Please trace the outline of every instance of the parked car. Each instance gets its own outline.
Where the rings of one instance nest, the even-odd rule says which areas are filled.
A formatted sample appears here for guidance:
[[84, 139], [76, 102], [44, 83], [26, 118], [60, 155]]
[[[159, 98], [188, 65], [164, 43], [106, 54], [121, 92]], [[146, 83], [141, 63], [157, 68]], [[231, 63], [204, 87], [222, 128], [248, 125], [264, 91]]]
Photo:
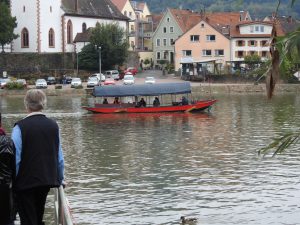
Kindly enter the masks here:
[[55, 77], [49, 76], [51, 77], [47, 77], [47, 84], [49, 85], [56, 84], [56, 80]]
[[100, 81], [99, 80], [97, 77], [89, 77], [88, 81], [87, 82], [87, 88], [92, 88], [96, 86], [99, 86]]
[[102, 81], [100, 82], [104, 82], [106, 78], [104, 74], [101, 73], [101, 77], [100, 78], [100, 73], [95, 73], [90, 76], [91, 77], [96, 77], [100, 80]]
[[74, 87], [82, 86], [82, 82], [80, 78], [72, 78], [71, 84], [71, 88], [76, 88]]
[[25, 89], [27, 87], [27, 83], [25, 79], [17, 79], [16, 82], [22, 84]]
[[1, 89], [4, 89], [7, 83], [11, 82], [11, 79], [9, 78], [4, 78], [0, 80], [0, 85]]
[[107, 70], [109, 71], [105, 71], [105, 76], [109, 78], [113, 78], [115, 80], [119, 80], [120, 78], [119, 71], [117, 70]]
[[138, 72], [137, 68], [135, 67], [129, 67], [124, 71], [126, 75], [127, 72], [131, 72], [133, 74], [131, 75], [136, 75]]
[[114, 79], [112, 78], [108, 78], [110, 79], [106, 79], [104, 83], [104, 85], [115, 85], [116, 83]]
[[48, 84], [47, 86], [47, 83], [45, 79], [37, 79], [35, 83], [35, 86], [37, 89], [42, 88], [47, 88]]
[[125, 85], [130, 85], [135, 83], [135, 79], [133, 75], [130, 75], [128, 74], [124, 76], [123, 83]]
[[154, 84], [156, 81], [154, 77], [146, 77], [145, 80], [145, 84]]
[[71, 84], [73, 78], [71, 77], [73, 76], [67, 76], [65, 77], [66, 81], [66, 84]]

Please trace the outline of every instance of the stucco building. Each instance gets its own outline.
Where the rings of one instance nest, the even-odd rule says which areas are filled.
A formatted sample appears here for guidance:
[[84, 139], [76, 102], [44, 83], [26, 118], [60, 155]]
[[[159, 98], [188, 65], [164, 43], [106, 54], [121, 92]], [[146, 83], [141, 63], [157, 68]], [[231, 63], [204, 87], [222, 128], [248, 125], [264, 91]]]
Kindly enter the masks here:
[[97, 22], [105, 24], [110, 23], [116, 23], [126, 31], [128, 28], [128, 17], [124, 16], [112, 2], [108, 0], [69, 0], [53, 1], [31, 0], [11, 0], [11, 8], [12, 16], [16, 16], [18, 25], [14, 32], [20, 37], [12, 42], [12, 52], [35, 52], [39, 53], [64, 52], [70, 52], [77, 51], [73, 41], [77, 33], [83, 33], [90, 27], [95, 27]]

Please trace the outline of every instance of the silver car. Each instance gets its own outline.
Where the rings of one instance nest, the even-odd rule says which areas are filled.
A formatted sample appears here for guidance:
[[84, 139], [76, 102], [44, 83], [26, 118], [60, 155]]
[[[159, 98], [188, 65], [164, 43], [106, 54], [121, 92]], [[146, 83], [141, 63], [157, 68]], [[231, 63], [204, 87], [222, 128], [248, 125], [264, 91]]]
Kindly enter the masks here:
[[92, 88], [96, 86], [99, 86], [99, 82], [100, 83], [98, 78], [96, 77], [90, 77], [87, 82], [87, 88]]
[[130, 85], [135, 83], [135, 79], [133, 75], [128, 75], [130, 74], [126, 75], [125, 75], [123, 80], [123, 84], [126, 85]]
[[82, 82], [80, 78], [72, 78], [71, 84], [71, 88], [75, 88], [76, 87], [82, 86]]
[[47, 83], [45, 79], [38, 79], [37, 81], [36, 79], [35, 86], [37, 89], [42, 88], [47, 88]]

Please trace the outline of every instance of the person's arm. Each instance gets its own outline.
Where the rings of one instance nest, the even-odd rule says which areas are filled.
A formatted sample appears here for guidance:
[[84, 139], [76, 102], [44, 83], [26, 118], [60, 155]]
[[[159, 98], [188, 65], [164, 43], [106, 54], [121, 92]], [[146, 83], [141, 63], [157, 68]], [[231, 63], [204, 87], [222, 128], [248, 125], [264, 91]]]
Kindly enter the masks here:
[[16, 152], [15, 153], [16, 171], [16, 177], [18, 173], [21, 160], [22, 146], [22, 136], [20, 128], [17, 124], [13, 129], [12, 132], [11, 137], [14, 143]]
[[59, 131], [59, 144], [58, 159], [58, 163], [59, 179], [61, 185], [64, 180], [64, 160], [61, 144], [61, 136]]

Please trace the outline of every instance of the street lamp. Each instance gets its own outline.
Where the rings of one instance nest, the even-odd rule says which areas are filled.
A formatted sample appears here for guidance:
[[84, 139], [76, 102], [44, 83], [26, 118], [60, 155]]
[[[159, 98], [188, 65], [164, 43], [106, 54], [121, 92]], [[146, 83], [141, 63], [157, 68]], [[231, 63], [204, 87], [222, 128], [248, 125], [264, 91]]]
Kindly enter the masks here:
[[101, 85], [102, 78], [101, 69], [101, 46], [98, 46], [99, 56], [99, 68], [100, 82], [100, 87]]
[[78, 66], [78, 61], [79, 63], [78, 58], [78, 52], [76, 52], [77, 64], [77, 78], [78, 76], [78, 71], [79, 73]]

